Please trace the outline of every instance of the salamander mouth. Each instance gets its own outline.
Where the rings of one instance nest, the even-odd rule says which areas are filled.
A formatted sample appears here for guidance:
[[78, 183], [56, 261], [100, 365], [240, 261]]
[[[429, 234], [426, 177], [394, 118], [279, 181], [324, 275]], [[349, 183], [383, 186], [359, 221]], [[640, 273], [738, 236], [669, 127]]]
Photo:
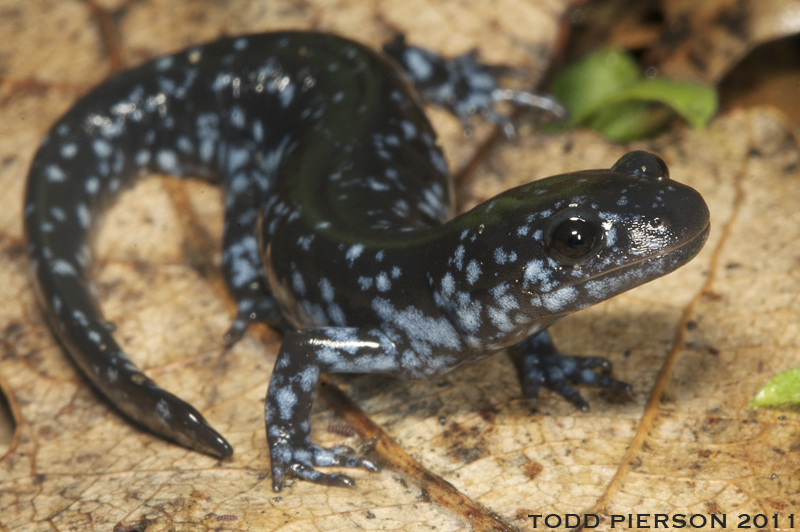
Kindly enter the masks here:
[[[710, 232], [710, 224], [706, 223], [695, 235], [678, 243], [662, 252], [620, 265], [588, 277], [580, 278], [556, 290], [572, 287], [586, 292], [592, 302], [588, 304], [595, 304], [670, 273], [684, 265], [694, 258], [704, 246]], [[571, 313], [574, 309], [563, 314]]]
[[704, 227], [693, 236], [678, 243], [655, 255], [646, 257], [636, 261], [628, 263], [602, 273], [597, 278], [617, 271], [627, 269], [651, 261], [657, 261], [667, 259], [678, 259], [672, 269], [663, 272], [662, 275], [668, 274], [692, 260], [701, 250], [704, 246], [710, 232], [710, 223], [706, 223]]

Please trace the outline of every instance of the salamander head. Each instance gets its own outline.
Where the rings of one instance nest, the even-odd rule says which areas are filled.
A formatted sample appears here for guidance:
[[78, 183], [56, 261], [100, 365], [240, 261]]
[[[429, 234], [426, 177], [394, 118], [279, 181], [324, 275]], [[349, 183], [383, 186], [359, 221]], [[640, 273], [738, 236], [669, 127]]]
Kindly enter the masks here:
[[[566, 314], [585, 308], [673, 271], [693, 258], [705, 243], [709, 230], [709, 211], [702, 197], [692, 188], [670, 180], [666, 166], [660, 158], [638, 150], [625, 155], [610, 170], [592, 170], [555, 176], [512, 189], [489, 200], [449, 222], [445, 237], [435, 247], [447, 254], [443, 261], [440, 252], [428, 254], [428, 280], [438, 304], [467, 332], [496, 338], [507, 337], [511, 343], [540, 330]], [[474, 325], [478, 306], [481, 310], [478, 328]]]

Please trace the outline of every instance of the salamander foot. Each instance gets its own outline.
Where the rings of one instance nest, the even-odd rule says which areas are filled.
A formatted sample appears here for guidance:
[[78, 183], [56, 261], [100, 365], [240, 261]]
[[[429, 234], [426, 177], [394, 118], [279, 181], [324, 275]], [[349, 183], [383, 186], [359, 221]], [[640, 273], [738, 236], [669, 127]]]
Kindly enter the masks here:
[[290, 470], [301, 479], [328, 486], [353, 488], [356, 482], [349, 476], [338, 473], [324, 473], [317, 471], [314, 467], [340, 466], [350, 468], [362, 468], [372, 472], [378, 471], [376, 464], [370, 460], [352, 455], [353, 449], [346, 446], [336, 446], [328, 449], [315, 444], [305, 445], [299, 448], [291, 446], [287, 443], [279, 443], [273, 447], [271, 454], [272, 464], [273, 492], [280, 492], [283, 486], [286, 471]]

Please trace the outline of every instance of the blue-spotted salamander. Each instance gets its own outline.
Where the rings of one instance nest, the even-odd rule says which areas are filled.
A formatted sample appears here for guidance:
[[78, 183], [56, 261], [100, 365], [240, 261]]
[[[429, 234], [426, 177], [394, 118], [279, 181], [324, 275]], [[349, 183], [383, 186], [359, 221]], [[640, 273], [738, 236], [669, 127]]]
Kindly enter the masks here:
[[[303, 479], [328, 485], [351, 486], [350, 476], [318, 472], [316, 466], [376, 467], [342, 447], [325, 449], [309, 441], [309, 415], [319, 375], [324, 372], [384, 373], [403, 379], [427, 379], [513, 346], [520, 353], [524, 394], [534, 398], [541, 387], [554, 390], [582, 409], [588, 406], [572, 385], [585, 384], [625, 391], [629, 386], [611, 378], [608, 361], [558, 354], [546, 329], [560, 318], [675, 270], [697, 254], [710, 231], [708, 209], [697, 191], [669, 179], [663, 160], [644, 152], [631, 152], [609, 169], [568, 173], [511, 189], [452, 219], [451, 194], [447, 165], [409, 79], [416, 83], [423, 95], [456, 113], [465, 123], [471, 114], [483, 114], [513, 134], [509, 121], [490, 109], [499, 99], [527, 105], [533, 96], [499, 89], [493, 73], [468, 55], [448, 61], [397, 40], [386, 48], [394, 61], [353, 41], [322, 33], [280, 32], [225, 39], [160, 58], [114, 76], [84, 96], [52, 127], [32, 161], [25, 197], [24, 220], [31, 269], [37, 296], [56, 334], [84, 374], [120, 410], [149, 429], [184, 446], [219, 457], [231, 456], [232, 447], [192, 406], [159, 387], [130, 362], [104, 321], [90, 276], [89, 237], [104, 207], [139, 174], [149, 171], [219, 180], [226, 193], [222, 269], [239, 312], [227, 336], [232, 343], [256, 320], [277, 327], [285, 334], [269, 383], [265, 416], [274, 490], [281, 490], [287, 469]], [[557, 108], [546, 99], [533, 105]]]

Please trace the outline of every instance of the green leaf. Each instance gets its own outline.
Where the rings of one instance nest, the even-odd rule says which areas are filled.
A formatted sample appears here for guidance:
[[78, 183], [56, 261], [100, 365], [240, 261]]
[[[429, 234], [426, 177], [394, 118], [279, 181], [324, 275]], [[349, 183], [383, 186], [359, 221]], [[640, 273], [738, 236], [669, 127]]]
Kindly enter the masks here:
[[561, 72], [553, 82], [553, 95], [570, 113], [569, 123], [573, 125], [581, 124], [596, 111], [606, 97], [624, 88], [641, 77], [637, 64], [630, 56], [617, 49], [604, 49], [591, 54]]
[[796, 406], [800, 405], [800, 367], [798, 367], [782, 372], [774, 377], [757, 393], [755, 398], [747, 405], [753, 407], [764, 406]]
[[718, 102], [716, 91], [711, 87], [699, 84], [655, 78], [640, 80], [627, 87], [607, 96], [601, 104], [605, 105], [628, 100], [635, 100], [659, 102], [668, 106], [674, 110], [694, 128], [703, 128], [713, 116], [716, 111]]
[[648, 79], [643, 78], [635, 62], [628, 54], [616, 49], [605, 49], [591, 54], [559, 74], [554, 81], [553, 93], [556, 98], [571, 114], [566, 126], [586, 125], [617, 141], [623, 142], [654, 135], [670, 121], [673, 111], [695, 128], [703, 128], [716, 112], [718, 101], [716, 92], [713, 87], [699, 84], [658, 78]]
[[669, 108], [647, 102], [632, 100], [627, 100], [606, 106], [593, 115], [586, 125], [595, 130], [603, 133], [607, 138], [622, 143], [637, 139], [653, 136], [666, 126], [675, 115]]

